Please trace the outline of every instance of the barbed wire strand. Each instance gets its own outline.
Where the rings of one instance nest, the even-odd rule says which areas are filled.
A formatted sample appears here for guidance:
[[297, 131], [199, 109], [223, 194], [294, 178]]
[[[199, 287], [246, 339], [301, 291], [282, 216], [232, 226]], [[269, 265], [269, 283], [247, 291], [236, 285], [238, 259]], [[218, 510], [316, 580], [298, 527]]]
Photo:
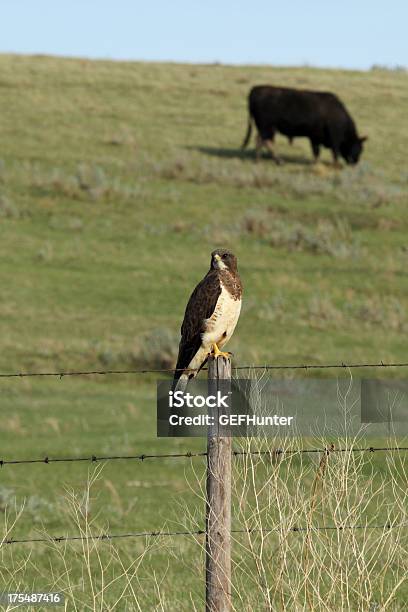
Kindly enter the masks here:
[[[187, 536], [206, 535], [206, 530], [196, 530], [194, 531], [168, 531], [134, 532], [119, 534], [103, 534], [92, 536], [84, 536], [80, 535], [72, 536], [56, 536], [33, 538], [10, 539], [0, 540], [0, 545], [24, 544], [29, 543], [57, 543], [71, 541], [106, 541], [118, 539], [149, 537], [168, 537]], [[318, 531], [335, 531], [375, 529], [388, 530], [399, 528], [405, 528], [408, 524], [395, 524], [389, 523], [377, 525], [345, 525], [298, 527], [295, 526], [288, 529], [289, 532], [300, 533]], [[258, 532], [267, 535], [275, 532], [279, 532], [284, 528], [280, 526], [273, 528], [258, 528], [236, 529], [231, 530], [231, 534], [250, 534]]]
[[[38, 377], [55, 377], [61, 379], [65, 377], [99, 375], [118, 375], [139, 374], [162, 373], [174, 373], [178, 371], [191, 371], [187, 369], [176, 369], [172, 368], [152, 369], [141, 368], [143, 369], [111, 370], [76, 370], [41, 372], [22, 372], [0, 373], [0, 378], [15, 378]], [[375, 363], [349, 363], [313, 364], [261, 364], [234, 366], [231, 368], [235, 371], [246, 370], [295, 370], [300, 369], [304, 370], [319, 369], [342, 369], [365, 368], [389, 368], [408, 367], [408, 362], [386, 363], [382, 361]], [[205, 370], [208, 368], [201, 368]]]
[[[97, 455], [93, 454], [86, 457], [71, 457], [51, 458], [47, 456], [43, 458], [29, 459], [0, 459], [0, 467], [11, 465], [43, 464], [47, 465], [55, 463], [95, 462], [122, 460], [143, 461], [151, 459], [179, 459], [184, 458], [207, 457], [207, 451], [197, 452], [188, 451], [184, 453], [150, 454], [126, 455]], [[268, 456], [301, 454], [318, 453], [325, 453], [367, 452], [371, 453], [380, 452], [403, 452], [408, 451], [408, 447], [404, 446], [385, 447], [371, 447], [329, 448], [289, 449], [276, 449], [257, 451], [248, 451], [232, 450], [233, 457], [248, 456]]]

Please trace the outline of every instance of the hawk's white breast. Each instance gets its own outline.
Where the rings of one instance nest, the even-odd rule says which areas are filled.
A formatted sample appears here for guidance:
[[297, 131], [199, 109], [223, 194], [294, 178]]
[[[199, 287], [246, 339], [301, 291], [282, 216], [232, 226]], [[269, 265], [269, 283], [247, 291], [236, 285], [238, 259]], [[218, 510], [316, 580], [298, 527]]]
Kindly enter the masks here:
[[211, 344], [216, 343], [220, 349], [230, 338], [236, 326], [240, 314], [241, 306], [241, 299], [234, 299], [225, 287], [221, 281], [221, 293], [218, 299], [214, 312], [211, 317], [206, 320], [204, 324], [204, 332], [202, 335], [202, 346], [211, 348]]

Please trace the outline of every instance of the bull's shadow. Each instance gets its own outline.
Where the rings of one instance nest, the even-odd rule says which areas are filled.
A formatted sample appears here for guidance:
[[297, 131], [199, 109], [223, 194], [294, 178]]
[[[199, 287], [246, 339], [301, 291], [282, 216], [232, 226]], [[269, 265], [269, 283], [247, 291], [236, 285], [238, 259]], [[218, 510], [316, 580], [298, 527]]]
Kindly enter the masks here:
[[[248, 161], [255, 162], [256, 158], [255, 149], [242, 149], [201, 146], [196, 146], [194, 147], [186, 147], [190, 150], [195, 150], [203, 154], [225, 159], [239, 159], [243, 161]], [[281, 154], [277, 151], [279, 157], [284, 164], [298, 164], [308, 166], [314, 165], [313, 159], [297, 154], [291, 155]], [[270, 155], [267, 151], [263, 151], [260, 159], [274, 163]]]

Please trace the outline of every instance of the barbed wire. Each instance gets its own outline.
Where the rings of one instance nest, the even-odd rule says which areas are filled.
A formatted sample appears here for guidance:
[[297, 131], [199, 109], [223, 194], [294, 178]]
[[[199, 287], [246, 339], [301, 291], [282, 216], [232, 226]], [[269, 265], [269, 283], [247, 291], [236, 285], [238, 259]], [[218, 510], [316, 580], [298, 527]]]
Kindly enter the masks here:
[[[206, 530], [197, 530], [187, 531], [155, 531], [133, 532], [118, 534], [83, 535], [69, 536], [55, 536], [32, 538], [22, 538], [16, 539], [12, 538], [0, 540], [0, 545], [24, 544], [29, 543], [58, 543], [70, 541], [108, 541], [116, 539], [137, 538], [191, 536], [206, 535]], [[395, 524], [389, 522], [384, 524], [366, 525], [362, 524], [354, 525], [320, 525], [304, 527], [305, 526], [286, 528], [288, 532], [301, 533], [319, 531], [369, 530], [374, 529], [388, 530], [407, 527], [408, 523]], [[261, 533], [265, 535], [280, 532], [285, 529], [282, 525], [274, 528], [259, 528], [231, 529], [230, 534], [244, 534]]]
[[[0, 378], [52, 377], [61, 378], [67, 377], [98, 375], [118, 375], [141, 374], [164, 373], [174, 373], [180, 371], [191, 371], [188, 369], [162, 368], [152, 369], [142, 368], [140, 369], [112, 370], [74, 370], [60, 371], [38, 372], [20, 372], [0, 373]], [[343, 362], [339, 363], [323, 364], [258, 364], [234, 366], [231, 369], [235, 371], [248, 370], [295, 370], [299, 369], [303, 370], [320, 369], [344, 369], [367, 368], [391, 368], [408, 367], [408, 362], [402, 362], [388, 363], [381, 361], [374, 363], [347, 363]], [[203, 371], [208, 368], [202, 368]]]
[[193, 452], [189, 451], [185, 453], [150, 454], [126, 455], [103, 455], [99, 456], [94, 454], [86, 457], [72, 457], [54, 458], [46, 457], [37, 459], [5, 460], [0, 460], [0, 467], [7, 465], [32, 464], [46, 464], [70, 462], [89, 462], [93, 463], [101, 461], [120, 460], [137, 460], [144, 461], [150, 459], [164, 459], [168, 458], [172, 459], [181, 458], [189, 458], [201, 456], [206, 456], [207, 452]]
[[[7, 465], [38, 464], [44, 464], [86, 462], [95, 463], [99, 462], [121, 460], [143, 461], [151, 459], [173, 459], [203, 457], [208, 456], [206, 451], [198, 452], [192, 451], [188, 451], [184, 453], [144, 454], [132, 455], [97, 455], [93, 454], [85, 457], [71, 457], [51, 458], [47, 456], [43, 458], [19, 459], [0, 459], [0, 468]], [[358, 452], [367, 452], [371, 453], [380, 452], [403, 452], [408, 451], [408, 446], [378, 447], [367, 447], [333, 448], [334, 447], [302, 449], [277, 449], [253, 451], [248, 451], [232, 450], [233, 457], [250, 456], [267, 456], [274, 457], [281, 455], [324, 453], [329, 454], [335, 453]]]

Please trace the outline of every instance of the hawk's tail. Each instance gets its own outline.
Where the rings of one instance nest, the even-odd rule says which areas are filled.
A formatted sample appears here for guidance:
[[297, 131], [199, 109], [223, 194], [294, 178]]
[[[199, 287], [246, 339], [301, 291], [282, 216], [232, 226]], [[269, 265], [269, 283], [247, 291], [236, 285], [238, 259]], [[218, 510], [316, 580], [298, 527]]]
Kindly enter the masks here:
[[190, 375], [186, 373], [182, 373], [178, 378], [174, 378], [172, 388], [173, 392], [178, 391], [180, 390], [184, 392], [190, 379]]
[[207, 357], [200, 366], [200, 367], [195, 370], [179, 371], [181, 370], [176, 369], [173, 381], [172, 388], [173, 392], [180, 390], [184, 392], [189, 382], [195, 378], [207, 362]]

